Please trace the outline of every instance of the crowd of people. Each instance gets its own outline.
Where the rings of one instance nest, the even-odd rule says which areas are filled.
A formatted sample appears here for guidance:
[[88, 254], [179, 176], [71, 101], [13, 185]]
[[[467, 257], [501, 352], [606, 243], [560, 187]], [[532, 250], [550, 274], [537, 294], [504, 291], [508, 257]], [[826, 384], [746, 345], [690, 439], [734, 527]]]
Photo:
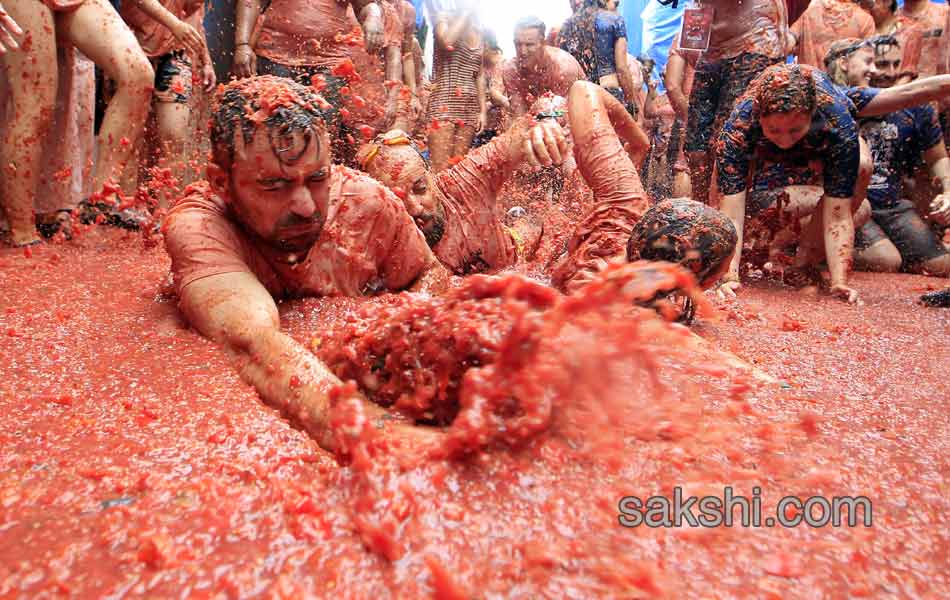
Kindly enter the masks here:
[[[852, 268], [949, 276], [950, 169], [945, 128], [950, 111], [949, 14], [946, 4], [920, 0], [811, 0], [704, 0], [689, 5], [663, 73], [646, 56], [632, 57], [617, 0], [571, 0], [572, 16], [558, 28], [526, 15], [514, 30], [515, 56], [505, 61], [495, 35], [480, 20], [477, 2], [429, 3], [433, 48], [428, 66], [413, 4], [405, 0], [239, 0], [230, 81], [217, 83], [203, 28], [204, 3], [187, 0], [124, 0], [119, 11], [104, 0], [1, 0], [0, 19], [1, 100], [0, 198], [9, 246], [66, 238], [90, 222], [133, 228], [161, 228], [182, 312], [193, 328], [228, 347], [263, 397], [317, 424], [329, 418], [328, 382], [335, 379], [313, 355], [281, 331], [275, 299], [306, 296], [362, 296], [407, 290], [440, 292], [454, 275], [492, 272], [532, 259], [546, 231], [531, 207], [500, 208], [504, 184], [544, 187], [543, 201], [557, 205], [565, 182], [579, 177], [594, 195], [549, 271], [552, 285], [570, 294], [613, 263], [644, 259], [678, 262], [723, 298], [736, 295], [747, 264], [779, 274], [789, 286], [821, 286], [850, 303], [859, 299], [848, 278]], [[94, 143], [88, 58], [106, 76], [97, 98], [107, 104]], [[327, 447], [335, 443], [319, 429], [313, 433]], [[265, 368], [279, 359], [285, 370]]]

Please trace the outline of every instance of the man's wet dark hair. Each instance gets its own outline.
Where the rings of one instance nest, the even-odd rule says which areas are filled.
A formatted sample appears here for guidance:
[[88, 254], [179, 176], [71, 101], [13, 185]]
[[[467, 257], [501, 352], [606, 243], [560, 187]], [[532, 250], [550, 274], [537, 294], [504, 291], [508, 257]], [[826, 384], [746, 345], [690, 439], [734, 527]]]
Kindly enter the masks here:
[[[235, 157], [235, 136], [238, 129], [242, 132], [244, 144], [250, 144], [260, 123], [267, 128], [272, 149], [281, 162], [291, 164], [297, 161], [309, 147], [309, 143], [319, 143], [318, 128], [330, 121], [333, 115], [331, 106], [311, 89], [289, 79], [272, 76], [256, 76], [232, 81], [220, 88], [215, 97], [211, 118], [211, 144], [213, 161], [222, 168], [230, 169]], [[294, 149], [293, 140], [296, 134], [305, 134], [305, 142], [302, 148]]]
[[868, 39], [869, 44], [874, 48], [876, 57], [882, 55], [889, 51], [892, 48], [900, 48], [901, 46], [899, 40], [892, 34], [882, 34], [880, 35], [876, 35]]
[[516, 23], [514, 31], [516, 32], [521, 30], [534, 28], [540, 32], [540, 36], [543, 40], [546, 35], [546, 24], [539, 18], [535, 16], [528, 16], [521, 19]]
[[629, 261], [641, 260], [665, 261], [679, 264], [692, 271], [700, 282], [718, 271], [732, 256], [738, 240], [737, 232], [731, 220], [719, 211], [696, 201], [684, 199], [672, 199], [660, 202], [647, 211], [634, 227], [627, 245], [627, 257]]

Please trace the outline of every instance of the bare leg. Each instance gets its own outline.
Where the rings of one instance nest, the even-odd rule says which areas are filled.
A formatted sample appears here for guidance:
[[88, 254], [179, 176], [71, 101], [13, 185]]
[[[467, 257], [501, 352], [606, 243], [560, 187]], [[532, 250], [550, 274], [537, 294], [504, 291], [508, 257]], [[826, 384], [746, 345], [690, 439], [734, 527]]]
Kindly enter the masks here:
[[453, 145], [452, 157], [457, 156], [465, 156], [471, 149], [473, 140], [476, 133], [475, 128], [472, 126], [467, 125], [465, 126], [456, 128]]
[[709, 189], [711, 181], [711, 168], [708, 152], [692, 152], [687, 154], [690, 171], [692, 198], [697, 201], [708, 204], [709, 200]]
[[[798, 267], [819, 262], [824, 254], [824, 226], [820, 211], [815, 211], [818, 203], [811, 205], [815, 190], [820, 189], [813, 186], [789, 186], [789, 210], [797, 211], [800, 219], [814, 212], [814, 217], [804, 224], [801, 241], [795, 263]], [[859, 228], [870, 219], [870, 206], [866, 199], [867, 191], [873, 169], [873, 160], [869, 147], [864, 139], [859, 137], [859, 146], [860, 150], [859, 169], [851, 202], [851, 208], [855, 229]]]
[[106, 0], [88, 0], [76, 10], [57, 14], [57, 31], [100, 67], [117, 83], [117, 91], [108, 105], [98, 138], [98, 157], [94, 177], [93, 192], [100, 192], [107, 183], [117, 181], [133, 156], [136, 145], [143, 132], [150, 106], [154, 79], [152, 67], [133, 34]]
[[26, 49], [8, 52], [0, 57], [10, 85], [14, 111], [0, 149], [0, 174], [2, 205], [11, 229], [12, 242], [17, 245], [28, 244], [38, 240], [33, 218], [33, 205], [41, 170], [40, 164], [43, 141], [53, 118], [57, 87], [57, 61], [53, 14], [45, 5], [34, 0], [5, 0], [4, 7], [27, 34], [30, 41]]
[[672, 196], [673, 198], [691, 197], [691, 185], [689, 173], [686, 171], [679, 170], [675, 172], [673, 181]]
[[890, 240], [886, 239], [882, 239], [863, 250], [855, 250], [855, 269], [865, 271], [895, 273], [900, 269], [902, 262], [902, 258], [898, 250]]
[[945, 254], [938, 257], [913, 266], [910, 270], [916, 273], [925, 273], [932, 276], [943, 277], [950, 277], [950, 254]]
[[[189, 179], [188, 174], [187, 138], [188, 134], [191, 114], [191, 109], [188, 104], [167, 102], [158, 102], [155, 107], [158, 139], [160, 150], [159, 166], [170, 169], [173, 177], [177, 178], [179, 188], [183, 188]], [[159, 201], [161, 208], [167, 208], [170, 200], [170, 195], [175, 195], [179, 190], [170, 190], [162, 189], [159, 195]]]
[[447, 167], [449, 159], [452, 155], [454, 138], [456, 129], [454, 124], [449, 122], [440, 121], [438, 128], [431, 127], [428, 136], [428, 145], [430, 153], [430, 160], [433, 173], [438, 173]]

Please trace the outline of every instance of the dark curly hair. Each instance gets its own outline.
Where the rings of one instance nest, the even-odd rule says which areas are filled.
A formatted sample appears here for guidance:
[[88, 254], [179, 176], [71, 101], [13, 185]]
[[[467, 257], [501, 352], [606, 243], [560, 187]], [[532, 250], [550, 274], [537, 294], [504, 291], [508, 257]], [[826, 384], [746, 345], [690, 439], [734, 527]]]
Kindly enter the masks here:
[[[319, 135], [315, 135], [317, 129], [323, 126], [332, 119], [332, 108], [322, 97], [311, 89], [289, 79], [272, 76], [257, 76], [232, 81], [220, 88], [216, 94], [211, 116], [211, 137], [212, 159], [220, 168], [229, 169], [234, 161], [235, 151], [235, 136], [238, 129], [242, 132], [244, 144], [249, 144], [261, 123], [266, 127], [273, 152], [283, 163], [293, 164], [306, 152], [311, 143], [320, 144]], [[296, 134], [305, 134], [303, 147], [293, 141]]]
[[721, 212], [701, 203], [686, 199], [672, 199], [660, 202], [647, 211], [634, 227], [627, 245], [627, 257], [629, 261], [642, 260], [665, 261], [679, 264], [692, 271], [700, 282], [718, 271], [732, 256], [738, 240], [737, 232], [732, 222]]

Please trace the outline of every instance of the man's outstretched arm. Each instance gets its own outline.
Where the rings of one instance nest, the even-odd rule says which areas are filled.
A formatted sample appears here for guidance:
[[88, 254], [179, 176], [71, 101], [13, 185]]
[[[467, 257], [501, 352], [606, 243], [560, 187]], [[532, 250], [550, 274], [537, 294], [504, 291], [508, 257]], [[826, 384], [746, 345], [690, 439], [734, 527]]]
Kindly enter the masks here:
[[916, 80], [908, 83], [877, 91], [876, 96], [858, 111], [858, 117], [862, 118], [889, 114], [903, 109], [918, 106], [950, 97], [950, 75], [939, 75]]
[[[252, 274], [241, 272], [209, 276], [190, 283], [180, 292], [180, 308], [191, 325], [203, 335], [222, 344], [233, 358], [243, 379], [255, 387], [266, 403], [295, 418], [322, 448], [335, 452], [337, 442], [329, 428], [331, 390], [341, 383], [317, 357], [281, 330], [277, 308], [269, 293]], [[366, 414], [371, 418], [383, 418], [385, 410], [366, 400]], [[413, 427], [415, 436], [429, 433]]]

